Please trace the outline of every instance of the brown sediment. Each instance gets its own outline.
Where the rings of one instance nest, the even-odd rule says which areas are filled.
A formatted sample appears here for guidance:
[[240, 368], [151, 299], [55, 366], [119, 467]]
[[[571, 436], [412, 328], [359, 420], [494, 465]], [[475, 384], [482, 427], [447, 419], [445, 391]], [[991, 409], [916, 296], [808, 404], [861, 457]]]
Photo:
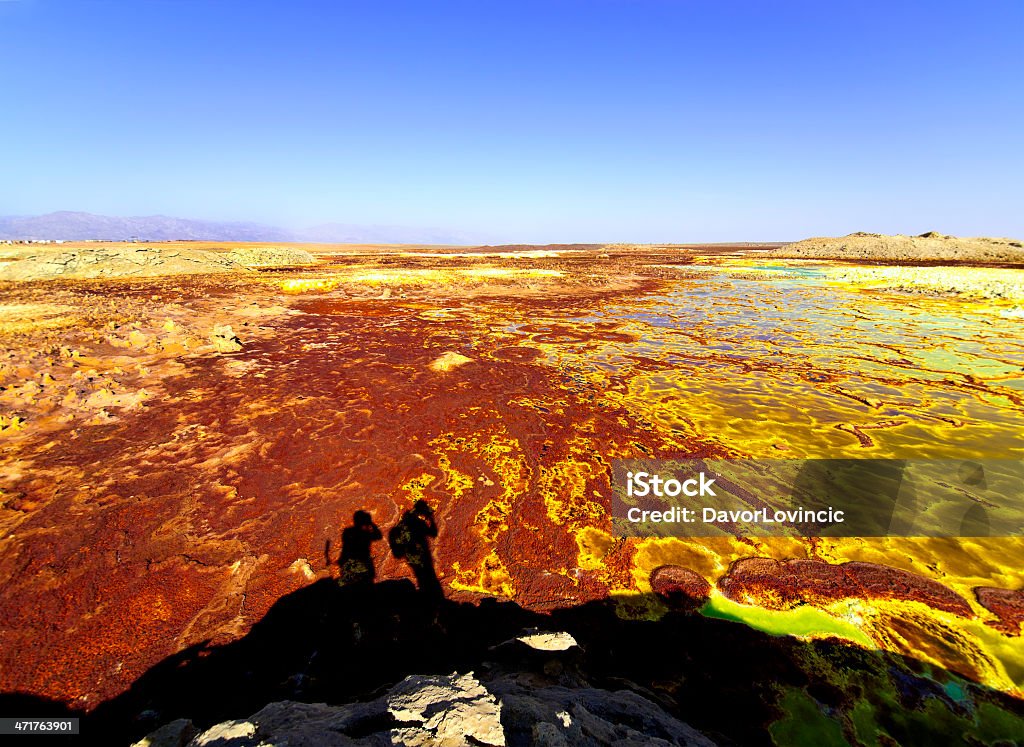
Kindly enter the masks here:
[[984, 607], [997, 616], [998, 620], [988, 622], [991, 626], [1010, 636], [1021, 636], [1021, 624], [1024, 623], [1024, 590], [1014, 590], [992, 587], [976, 587], [974, 591], [977, 601]]
[[672, 608], [690, 612], [700, 607], [709, 597], [711, 590], [711, 586], [705, 578], [693, 570], [679, 566], [667, 565], [658, 567], [651, 573], [650, 582], [652, 590], [656, 594]]
[[788, 609], [801, 604], [827, 605], [848, 598], [896, 600], [920, 602], [932, 608], [965, 617], [973, 616], [970, 606], [960, 595], [936, 581], [905, 571], [876, 563], [854, 562], [835, 564], [815, 560], [793, 559], [782, 561], [762, 557], [742, 559], [733, 564], [728, 573], [718, 581], [718, 586], [725, 596], [735, 601], [758, 604], [769, 609]]

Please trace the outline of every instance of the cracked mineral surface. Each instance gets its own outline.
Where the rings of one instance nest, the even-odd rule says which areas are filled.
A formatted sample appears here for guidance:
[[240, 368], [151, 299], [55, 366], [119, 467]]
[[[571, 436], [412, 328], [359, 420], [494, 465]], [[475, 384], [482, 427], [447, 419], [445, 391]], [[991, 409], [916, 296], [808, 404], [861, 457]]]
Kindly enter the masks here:
[[[267, 267], [263, 253], [246, 269], [213, 248], [215, 271], [152, 276], [64, 278], [0, 283], [0, 690], [50, 698], [85, 711], [123, 692], [151, 666], [191, 645], [240, 639], [282, 596], [338, 572], [338, 538], [359, 509], [386, 531], [419, 499], [435, 511], [434, 564], [445, 596], [459, 602], [498, 597], [539, 613], [611, 597], [624, 619], [659, 619], [672, 607], [651, 593], [651, 573], [659, 568], [657, 593], [773, 633], [845, 640], [857, 646], [903, 654], [1019, 698], [1024, 688], [1020, 590], [1024, 584], [1024, 539], [792, 538], [618, 539], [609, 530], [610, 459], [637, 457], [818, 457], [971, 458], [1024, 456], [1024, 357], [1019, 300], [994, 294], [908, 293], [870, 283], [827, 260], [769, 259], [755, 247], [563, 247], [499, 249], [312, 248], [320, 263], [292, 253], [296, 267]], [[371, 545], [378, 581], [413, 575], [382, 540]], [[1021, 269], [999, 268], [997, 282], [1019, 286]]]

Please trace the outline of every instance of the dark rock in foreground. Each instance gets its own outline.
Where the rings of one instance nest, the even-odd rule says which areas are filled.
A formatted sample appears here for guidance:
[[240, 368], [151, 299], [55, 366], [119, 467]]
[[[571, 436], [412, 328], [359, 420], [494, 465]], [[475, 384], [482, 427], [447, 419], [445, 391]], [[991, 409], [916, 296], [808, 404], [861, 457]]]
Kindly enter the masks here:
[[507, 745], [679, 745], [711, 746], [715, 743], [667, 713], [660, 706], [631, 691], [534, 685], [522, 674], [479, 679], [471, 672], [460, 675], [412, 675], [372, 701], [333, 706], [286, 701], [272, 703], [247, 718], [219, 723], [197, 735], [194, 725], [185, 719], [170, 723], [137, 742], [136, 747], [160, 747], [187, 744], [193, 747], [229, 742], [234, 747], [271, 744], [304, 745], [440, 745], [444, 746], [481, 745], [500, 747]]

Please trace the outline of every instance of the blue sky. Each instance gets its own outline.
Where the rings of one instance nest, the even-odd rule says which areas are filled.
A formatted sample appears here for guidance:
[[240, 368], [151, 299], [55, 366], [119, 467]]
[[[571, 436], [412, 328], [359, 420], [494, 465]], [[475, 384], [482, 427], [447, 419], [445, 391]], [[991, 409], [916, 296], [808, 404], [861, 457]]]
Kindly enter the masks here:
[[202, 0], [0, 0], [0, 216], [68, 209], [116, 215], [160, 214], [219, 220], [251, 220], [294, 227], [329, 222], [431, 226], [480, 234], [501, 242], [782, 240], [855, 231], [1024, 236], [1024, 55], [1024, 2], [689, 2], [665, 0], [340, 2], [206, 2]]

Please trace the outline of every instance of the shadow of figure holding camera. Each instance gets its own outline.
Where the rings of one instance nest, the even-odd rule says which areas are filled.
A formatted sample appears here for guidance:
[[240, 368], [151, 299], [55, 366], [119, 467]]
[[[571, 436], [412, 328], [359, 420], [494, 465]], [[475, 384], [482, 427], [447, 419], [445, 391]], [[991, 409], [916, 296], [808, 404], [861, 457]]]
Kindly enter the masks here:
[[399, 522], [389, 531], [388, 540], [391, 551], [395, 558], [404, 559], [413, 572], [419, 591], [432, 599], [439, 600], [443, 599], [443, 592], [435, 570], [429, 541], [436, 537], [438, 533], [433, 511], [426, 501], [418, 500], [411, 509], [405, 512]]
[[344, 530], [341, 538], [342, 546], [338, 563], [340, 571], [340, 585], [345, 586], [362, 586], [372, 584], [376, 577], [375, 567], [371, 553], [372, 543], [382, 539], [382, 534], [369, 513], [363, 510], [354, 512], [352, 525]]

